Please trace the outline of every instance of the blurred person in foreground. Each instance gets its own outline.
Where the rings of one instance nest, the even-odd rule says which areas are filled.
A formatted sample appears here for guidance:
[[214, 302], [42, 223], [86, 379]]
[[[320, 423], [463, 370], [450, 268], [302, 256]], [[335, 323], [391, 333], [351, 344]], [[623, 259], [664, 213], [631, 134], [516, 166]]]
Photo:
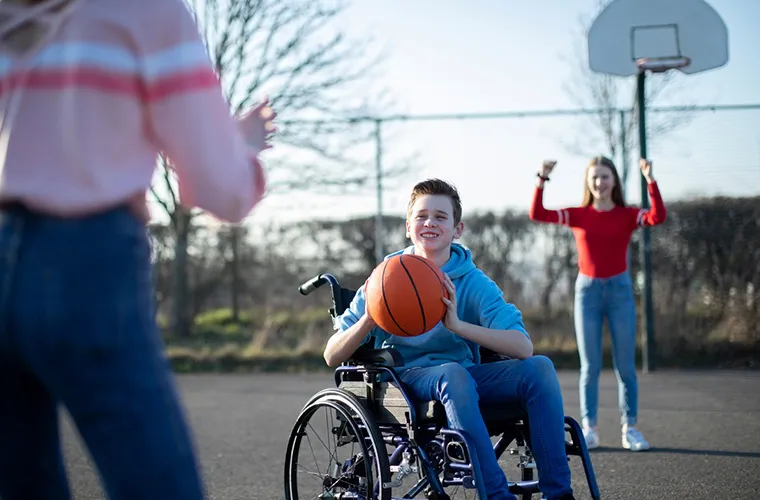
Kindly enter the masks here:
[[61, 448], [57, 406], [66, 408], [92, 457], [109, 499], [202, 499], [204, 494], [195, 447], [179, 398], [155, 320], [149, 244], [146, 227], [149, 216], [146, 199], [159, 152], [165, 152], [178, 179], [181, 202], [186, 207], [197, 207], [224, 221], [239, 222], [262, 200], [266, 182], [258, 156], [267, 147], [275, 115], [264, 102], [237, 120], [233, 119], [190, 12], [181, 0], [73, 0], [1, 1], [0, 6], [0, 381], [0, 495], [3, 500], [71, 499]]

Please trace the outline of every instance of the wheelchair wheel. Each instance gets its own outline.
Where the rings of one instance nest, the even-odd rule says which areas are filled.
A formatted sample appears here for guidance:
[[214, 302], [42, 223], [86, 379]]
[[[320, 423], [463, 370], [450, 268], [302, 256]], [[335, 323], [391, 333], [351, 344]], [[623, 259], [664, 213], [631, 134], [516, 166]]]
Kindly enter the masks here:
[[285, 461], [285, 500], [312, 499], [342, 499], [391, 500], [390, 471], [386, 446], [375, 423], [355, 396], [340, 389], [326, 389], [314, 395], [306, 404], [297, 418], [289, 439]]

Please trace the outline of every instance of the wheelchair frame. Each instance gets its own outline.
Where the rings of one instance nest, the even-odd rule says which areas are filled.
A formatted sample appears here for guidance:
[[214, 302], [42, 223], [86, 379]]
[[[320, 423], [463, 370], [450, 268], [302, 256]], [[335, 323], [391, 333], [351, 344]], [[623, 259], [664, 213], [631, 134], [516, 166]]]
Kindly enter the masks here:
[[[394, 367], [403, 365], [403, 360], [394, 349], [372, 349], [370, 345], [363, 345], [353, 356], [333, 371], [336, 388], [322, 390], [311, 398], [299, 415], [289, 440], [285, 463], [285, 497], [289, 500], [298, 500], [298, 494], [292, 480], [294, 443], [303, 431], [303, 419], [319, 405], [335, 407], [338, 413], [353, 414], [351, 425], [354, 433], [362, 435], [363, 461], [369, 454], [364, 441], [369, 440], [378, 452], [375, 457], [379, 477], [373, 483], [373, 499], [391, 500], [391, 488], [400, 486], [405, 477], [417, 473], [421, 479], [401, 498], [415, 498], [422, 492], [427, 499], [450, 499], [445, 488], [455, 486], [477, 490], [479, 499], [486, 499], [482, 483], [475, 481], [476, 473], [467, 436], [457, 430], [448, 428], [440, 403], [432, 402], [432, 414], [418, 415], [420, 406], [411, 400], [406, 393]], [[525, 500], [541, 493], [532, 473], [536, 466], [530, 451], [530, 436], [526, 414], [486, 422], [491, 436], [500, 436], [493, 447], [498, 459], [514, 441], [518, 448], [510, 450], [510, 454], [519, 456], [520, 481], [509, 482], [509, 491]], [[599, 499], [600, 495], [592, 464], [579, 424], [572, 417], [565, 416], [565, 429], [572, 439], [566, 443], [566, 453], [581, 458], [590, 494], [593, 499]], [[335, 321], [350, 304], [355, 292], [341, 287], [334, 275], [322, 273], [299, 287], [299, 293], [307, 295], [325, 284], [329, 285], [332, 297], [331, 318]], [[484, 358], [505, 359], [482, 348]], [[325, 498], [365, 498], [342, 493]], [[393, 446], [393, 451], [388, 455], [386, 445]], [[390, 473], [397, 476], [391, 481]]]

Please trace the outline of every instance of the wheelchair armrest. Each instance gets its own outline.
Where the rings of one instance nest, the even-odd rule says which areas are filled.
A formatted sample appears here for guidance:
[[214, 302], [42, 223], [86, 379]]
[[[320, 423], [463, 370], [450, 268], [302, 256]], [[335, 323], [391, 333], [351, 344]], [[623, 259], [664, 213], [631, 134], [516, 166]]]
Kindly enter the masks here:
[[404, 363], [403, 358], [398, 351], [392, 348], [375, 349], [363, 348], [359, 348], [351, 357], [348, 362], [356, 364], [369, 365], [381, 365], [389, 367], [403, 366]]

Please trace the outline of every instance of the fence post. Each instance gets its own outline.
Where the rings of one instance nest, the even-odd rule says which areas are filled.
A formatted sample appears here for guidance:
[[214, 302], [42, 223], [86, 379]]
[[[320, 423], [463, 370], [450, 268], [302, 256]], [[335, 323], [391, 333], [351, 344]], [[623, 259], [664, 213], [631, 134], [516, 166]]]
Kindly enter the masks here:
[[621, 187], [622, 193], [625, 198], [627, 189], [627, 184], [629, 177], [630, 168], [629, 161], [628, 140], [626, 126], [626, 110], [619, 110], [619, 119], [620, 133], [619, 137], [621, 154], [620, 163], [622, 172]]
[[[627, 191], [627, 185], [629, 177], [630, 166], [629, 162], [628, 137], [626, 123], [626, 110], [618, 110], [620, 131], [619, 132], [620, 152], [621, 180], [621, 188], [624, 199], [628, 199], [626, 195]], [[626, 252], [627, 269], [631, 270], [631, 251], [630, 244]]]
[[382, 182], [383, 178], [382, 165], [382, 119], [375, 119], [376, 164], [377, 214], [376, 212], [374, 237], [375, 241], [375, 259], [378, 264], [384, 259], [384, 247], [383, 210], [383, 206], [382, 202], [383, 190]]

